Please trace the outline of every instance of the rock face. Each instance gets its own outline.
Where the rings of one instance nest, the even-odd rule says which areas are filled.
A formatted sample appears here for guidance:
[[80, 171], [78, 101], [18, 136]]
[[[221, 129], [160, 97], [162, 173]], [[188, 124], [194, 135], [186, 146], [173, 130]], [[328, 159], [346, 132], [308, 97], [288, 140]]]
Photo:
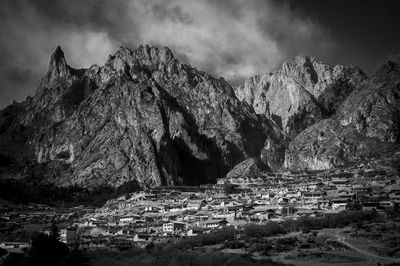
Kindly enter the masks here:
[[[251, 107], [237, 99], [231, 86], [222, 78], [218, 79], [179, 62], [168, 48], [141, 46], [135, 50], [121, 48], [107, 60], [104, 66], [95, 65], [87, 69], [74, 69], [68, 66], [60, 47], [52, 54], [48, 72], [42, 80], [34, 96], [22, 103], [9, 106], [0, 113], [0, 149], [7, 169], [23, 169], [21, 177], [32, 171], [32, 166], [44, 166], [43, 179], [63, 186], [75, 184], [86, 186], [108, 185], [117, 186], [127, 182], [133, 182], [144, 188], [159, 185], [185, 184], [192, 185], [215, 181], [219, 177], [223, 176], [238, 163], [247, 158], [260, 156], [263, 148], [267, 142], [276, 143], [281, 137], [279, 129], [269, 120], [255, 114]], [[273, 163], [271, 156], [264, 161]]]
[[287, 136], [292, 139], [305, 128], [326, 117], [334, 113], [339, 103], [345, 99], [354, 89], [356, 85], [366, 79], [365, 75], [362, 71], [355, 67], [347, 67], [339, 66], [331, 67], [315, 60], [314, 58], [307, 56], [297, 56], [283, 63], [282, 68], [274, 72], [261, 75], [257, 75], [247, 80], [244, 85], [238, 87], [235, 91], [236, 97], [252, 106], [257, 114], [263, 115], [274, 120]]
[[255, 178], [259, 177], [262, 171], [264, 170], [261, 162], [256, 158], [249, 158], [238, 164], [230, 171], [227, 173], [226, 178], [230, 179], [241, 178], [245, 177], [248, 178]]
[[143, 189], [160, 185], [194, 185], [213, 182], [219, 177], [257, 174], [265, 170], [278, 171], [282, 166], [289, 169], [323, 169], [336, 167], [382, 153], [399, 150], [400, 128], [400, 65], [399, 61], [386, 63], [370, 80], [357, 67], [327, 66], [308, 56], [299, 56], [285, 62], [280, 70], [252, 77], [234, 91], [226, 81], [179, 62], [168, 48], [141, 46], [134, 50], [121, 48], [101, 66], [94, 65], [87, 69], [75, 69], [69, 66], [59, 46], [51, 57], [48, 71], [41, 81], [36, 93], [21, 103], [15, 103], [0, 111], [0, 177], [13, 177], [44, 180], [61, 186], [76, 185], [90, 187], [109, 185], [116, 187], [129, 182]]
[[302, 132], [289, 144], [286, 154], [285, 167], [291, 169], [308, 169], [315, 170], [339, 167], [348, 163], [359, 161], [369, 157], [383, 157], [387, 154], [400, 150], [400, 60], [389, 62], [380, 68], [371, 79], [362, 83], [346, 98], [344, 102], [336, 107], [336, 114], [309, 127]]

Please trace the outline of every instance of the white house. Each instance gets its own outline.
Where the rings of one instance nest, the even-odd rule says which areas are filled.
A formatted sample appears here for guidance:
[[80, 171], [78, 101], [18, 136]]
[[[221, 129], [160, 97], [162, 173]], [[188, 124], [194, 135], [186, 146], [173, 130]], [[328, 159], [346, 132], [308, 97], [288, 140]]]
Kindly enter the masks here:
[[179, 232], [185, 230], [186, 226], [186, 223], [174, 221], [171, 222], [163, 224], [163, 232], [169, 234], [176, 233], [174, 232]]

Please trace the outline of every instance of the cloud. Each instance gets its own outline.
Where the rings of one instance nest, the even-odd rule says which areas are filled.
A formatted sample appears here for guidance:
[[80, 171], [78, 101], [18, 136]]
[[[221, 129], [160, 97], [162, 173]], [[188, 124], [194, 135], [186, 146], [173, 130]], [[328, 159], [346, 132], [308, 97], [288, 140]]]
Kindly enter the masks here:
[[294, 10], [290, 5], [271, 1], [222, 0], [218, 1], [204, 0], [120, 0], [113, 1], [101, 0], [80, 1], [76, 0], [3, 0], [0, 9], [0, 29], [2, 33], [0, 40], [0, 71], [1, 93], [0, 106], [4, 106], [12, 99], [20, 100], [33, 92], [41, 77], [45, 73], [50, 55], [57, 45], [61, 45], [70, 64], [75, 67], [86, 67], [94, 63], [103, 64], [108, 55], [121, 45], [134, 48], [140, 44], [145, 43], [170, 47], [176, 56], [183, 61], [191, 64], [197, 68], [225, 78], [234, 83], [241, 82], [249, 76], [277, 68], [283, 60], [300, 53], [311, 54], [318, 58], [334, 47], [332, 39], [327, 31], [298, 10]]
[[[117, 48], [108, 36], [107, 30], [96, 27], [80, 27], [71, 23], [66, 23], [60, 24], [56, 18], [49, 18], [44, 15], [29, 1], [5, 1], [0, 7], [0, 29], [2, 33], [0, 40], [0, 81], [0, 108], [8, 104], [13, 100], [21, 101], [26, 97], [33, 94], [42, 76], [46, 73], [51, 53], [54, 51], [57, 45], [61, 45], [65, 51], [67, 56], [67, 60], [73, 67], [87, 67], [95, 63], [103, 64], [107, 57], [107, 55]], [[62, 14], [60, 14], [60, 19], [62, 19]]]

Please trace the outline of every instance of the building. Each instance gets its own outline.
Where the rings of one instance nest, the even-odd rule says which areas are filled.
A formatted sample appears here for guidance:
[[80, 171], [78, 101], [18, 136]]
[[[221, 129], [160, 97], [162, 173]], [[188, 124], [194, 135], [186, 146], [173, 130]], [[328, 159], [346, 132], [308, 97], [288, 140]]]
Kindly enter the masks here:
[[118, 225], [123, 226], [131, 225], [135, 223], [136, 223], [137, 220], [140, 219], [140, 216], [135, 215], [132, 215], [128, 216], [120, 217]]
[[171, 222], [163, 224], [163, 232], [169, 234], [171, 234], [184, 231], [186, 227], [186, 224], [182, 222], [172, 221], [174, 222]]
[[190, 228], [187, 232], [187, 236], [196, 236], [200, 234], [203, 234], [204, 230], [203, 228], [197, 227], [194, 227]]
[[222, 220], [214, 220], [206, 221], [205, 223], [205, 227], [208, 228], [213, 228], [225, 226], [229, 223], [224, 219], [220, 219]]
[[337, 198], [332, 200], [332, 210], [340, 211], [342, 210], [346, 210], [348, 206], [348, 199], [342, 198]]
[[23, 253], [25, 250], [26, 249], [30, 248], [30, 244], [26, 242], [2, 242], [4, 243], [0, 243], [0, 248], [5, 250], [10, 253]]

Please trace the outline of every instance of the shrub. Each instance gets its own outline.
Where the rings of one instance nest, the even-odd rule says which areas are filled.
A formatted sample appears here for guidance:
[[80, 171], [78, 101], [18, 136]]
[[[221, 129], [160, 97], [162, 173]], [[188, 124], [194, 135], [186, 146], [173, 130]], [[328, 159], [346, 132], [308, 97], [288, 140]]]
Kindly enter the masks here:
[[239, 249], [244, 247], [246, 245], [243, 242], [235, 240], [231, 241], [230, 241], [224, 244], [225, 248], [234, 249]]
[[245, 234], [250, 237], [267, 237], [276, 235], [280, 234], [284, 232], [282, 228], [278, 223], [274, 222], [269, 222], [266, 224], [260, 225], [254, 224], [250, 224], [245, 227]]

